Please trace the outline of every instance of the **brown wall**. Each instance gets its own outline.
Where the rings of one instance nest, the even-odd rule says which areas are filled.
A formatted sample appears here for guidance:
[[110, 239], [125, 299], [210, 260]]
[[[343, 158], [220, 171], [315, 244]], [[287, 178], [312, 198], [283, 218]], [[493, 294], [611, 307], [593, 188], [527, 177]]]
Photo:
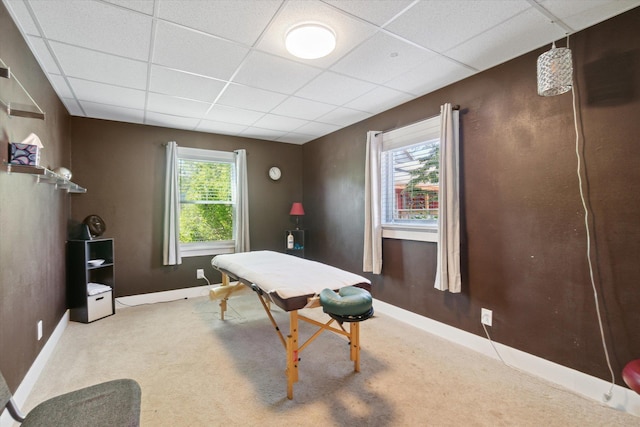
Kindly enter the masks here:
[[[284, 230], [293, 225], [288, 214], [292, 202], [300, 200], [302, 195], [301, 173], [302, 157], [302, 146], [164, 128], [74, 117], [71, 121], [74, 179], [88, 189], [87, 193], [72, 200], [72, 223], [80, 223], [88, 214], [96, 214], [104, 219], [107, 229], [103, 237], [114, 237], [116, 264], [116, 296], [134, 295], [204, 285], [205, 281], [196, 279], [196, 268], [204, 268], [208, 279], [213, 283], [220, 283], [220, 275], [210, 266], [211, 256], [183, 258], [183, 263], [176, 267], [162, 265], [162, 217], [164, 185], [165, 143], [174, 140], [180, 146], [231, 151], [242, 148], [247, 150], [249, 191], [251, 247], [255, 250], [262, 249], [281, 250], [284, 246]], [[277, 183], [268, 178], [268, 169], [274, 165], [281, 167], [283, 176]]]
[[[69, 199], [75, 197], [46, 184], [37, 184], [33, 176], [18, 174], [7, 175], [3, 165], [0, 174], [0, 368], [11, 388], [15, 390], [65, 312], [65, 255], [66, 223], [69, 213]], [[1, 158], [7, 160], [7, 142], [20, 142], [31, 133], [38, 135], [44, 144], [40, 164], [49, 167], [68, 166], [70, 161], [68, 115], [7, 12], [4, 5], [0, 5], [0, 26], [2, 33], [0, 40], [0, 56], [46, 114], [46, 121], [8, 116], [4, 110], [0, 111]], [[0, 82], [0, 97], [3, 101], [28, 102], [15, 83], [2, 78]], [[43, 320], [43, 340], [37, 341], [37, 320]]]
[[[604, 379], [611, 379], [603, 355], [586, 257], [586, 239], [577, 176], [571, 93], [545, 99], [536, 95], [536, 59], [545, 47], [303, 146], [304, 158], [304, 200], [310, 237], [308, 248], [309, 256], [357, 272], [362, 271], [364, 163], [366, 131], [392, 129], [439, 113], [439, 106], [446, 101], [461, 105], [461, 176], [463, 232], [463, 291], [459, 295], [434, 290], [436, 244], [384, 239], [382, 276], [372, 276], [376, 298], [478, 335], [484, 335], [479, 319], [482, 306], [493, 310], [492, 339], [515, 348]], [[621, 369], [627, 361], [640, 356], [640, 284], [640, 167], [640, 99], [640, 39], [637, 35], [640, 7], [570, 37], [577, 73], [580, 125], [584, 138], [584, 182], [590, 216], [595, 275], [614, 370], [619, 384]]]
[[[301, 147], [297, 146], [145, 126], [77, 118], [70, 120], [3, 6], [0, 6], [0, 54], [47, 114], [46, 121], [8, 117], [0, 111], [2, 141], [19, 141], [33, 131], [44, 141], [43, 166], [70, 166], [75, 181], [89, 189], [86, 194], [68, 195], [23, 175], [0, 173], [0, 369], [15, 390], [65, 311], [64, 250], [68, 222], [71, 227], [93, 212], [105, 218], [108, 236], [116, 239], [116, 292], [118, 296], [197, 286], [194, 270], [203, 267], [212, 282], [220, 280], [209, 266], [210, 257], [187, 258], [181, 267], [161, 267], [160, 237], [161, 223], [163, 144], [173, 139], [183, 146], [231, 150], [242, 147], [248, 150], [252, 248], [281, 250], [284, 230], [292, 225], [288, 213], [290, 203], [304, 195], [308, 256], [357, 272], [361, 271], [363, 226], [364, 136], [368, 129], [386, 130], [437, 114], [443, 101], [461, 104], [463, 219], [463, 293], [451, 294], [433, 290], [434, 244], [385, 239], [383, 276], [373, 276], [375, 297], [481, 336], [480, 307], [494, 309], [493, 339], [503, 343], [607, 380], [608, 375], [601, 349], [585, 255], [586, 247], [577, 183], [570, 95], [542, 99], [535, 95], [535, 59], [544, 48]], [[640, 262], [640, 238], [639, 101], [640, 79], [637, 30], [639, 8], [571, 37], [577, 65], [581, 128], [584, 132], [587, 195], [590, 208], [597, 284], [615, 371], [631, 358], [639, 357]], [[265, 175], [271, 165], [281, 166], [284, 175], [282, 181], [273, 184]], [[601, 75], [614, 76], [606, 81], [622, 88], [620, 95], [596, 80]], [[36, 321], [44, 320], [44, 340], [36, 341]], [[0, 98], [9, 92], [0, 81]], [[595, 61], [606, 57], [604, 69]]]

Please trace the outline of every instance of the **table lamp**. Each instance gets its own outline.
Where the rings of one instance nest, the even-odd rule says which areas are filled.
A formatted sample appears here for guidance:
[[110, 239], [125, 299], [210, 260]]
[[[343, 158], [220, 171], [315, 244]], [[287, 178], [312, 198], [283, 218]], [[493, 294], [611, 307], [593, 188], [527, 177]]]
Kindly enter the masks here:
[[292, 205], [290, 212], [290, 215], [296, 216], [296, 228], [298, 231], [299, 227], [299, 217], [305, 215], [303, 206], [301, 202], [294, 202]]

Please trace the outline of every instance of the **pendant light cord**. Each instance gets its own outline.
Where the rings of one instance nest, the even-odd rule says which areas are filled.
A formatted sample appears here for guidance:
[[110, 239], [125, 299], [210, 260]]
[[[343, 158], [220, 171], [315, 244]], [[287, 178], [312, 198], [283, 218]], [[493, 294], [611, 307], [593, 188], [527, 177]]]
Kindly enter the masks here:
[[[589, 269], [591, 286], [593, 290], [595, 305], [604, 353], [611, 377], [611, 386], [608, 392], [603, 395], [604, 401], [609, 401], [612, 396], [613, 388], [615, 384], [615, 376], [611, 364], [605, 338], [602, 319], [599, 306], [599, 300], [595, 282], [591, 256], [591, 238], [589, 224], [589, 213], [584, 194], [581, 173], [581, 158], [579, 150], [579, 146], [580, 138], [577, 115], [576, 97], [574, 85], [572, 83], [572, 101], [575, 133], [576, 137], [575, 142], [575, 149], [577, 161], [577, 173], [579, 184], [580, 196], [584, 212], [584, 220], [587, 244], [587, 258]], [[567, 36], [567, 49], [569, 46], [569, 36]]]

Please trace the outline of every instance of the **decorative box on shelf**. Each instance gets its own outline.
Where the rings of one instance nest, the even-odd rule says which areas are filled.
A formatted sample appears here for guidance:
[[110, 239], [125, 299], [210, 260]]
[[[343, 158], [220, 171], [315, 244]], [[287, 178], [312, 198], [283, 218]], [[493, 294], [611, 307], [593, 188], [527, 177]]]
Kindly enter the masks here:
[[9, 163], [19, 165], [23, 165], [38, 166], [40, 154], [38, 145], [25, 144], [21, 143], [9, 143]]

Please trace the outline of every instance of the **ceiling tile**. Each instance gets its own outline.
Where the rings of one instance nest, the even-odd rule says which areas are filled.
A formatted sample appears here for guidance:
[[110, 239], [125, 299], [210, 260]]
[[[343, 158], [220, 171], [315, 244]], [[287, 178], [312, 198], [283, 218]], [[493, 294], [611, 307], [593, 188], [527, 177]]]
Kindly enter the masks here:
[[30, 36], [26, 39], [43, 70], [48, 73], [61, 74], [61, 70], [60, 70], [44, 40], [39, 37]]
[[284, 135], [276, 139], [276, 141], [286, 143], [299, 144], [303, 144], [315, 138], [308, 135], [300, 134], [291, 132]]
[[143, 110], [145, 106], [145, 91], [115, 86], [73, 78], [69, 78], [69, 82], [77, 99], [81, 101], [89, 101], [102, 104], [117, 105], [123, 107]]
[[88, 117], [117, 121], [124, 121], [132, 123], [143, 123], [144, 111], [103, 104], [84, 101], [79, 102], [82, 106]]
[[185, 0], [163, 0], [159, 5], [158, 17], [173, 22], [227, 39], [236, 41], [247, 46], [253, 45], [282, 3], [282, 0], [262, 0], [258, 2], [245, 0], [189, 0], [189, 7], [185, 7]]
[[397, 15], [413, 2], [413, 0], [378, 0], [374, 1], [368, 0], [323, 0], [327, 3], [331, 5], [376, 25], [381, 26]]
[[[144, 122], [167, 127], [243, 136], [298, 144], [317, 138], [526, 53], [564, 37], [559, 19], [578, 30], [640, 5], [640, 0], [184, 0], [2, 0], [55, 90], [71, 114], [136, 123]], [[290, 27], [310, 19], [330, 25], [338, 35], [338, 46], [332, 54], [317, 60], [292, 59], [284, 49], [284, 35]]]
[[[375, 33], [376, 27], [353, 18], [335, 8], [316, 0], [289, 0], [271, 24], [256, 47], [261, 50], [289, 59], [301, 62], [318, 67], [324, 67], [328, 66]], [[309, 22], [310, 20], [324, 24], [330, 27], [336, 33], [336, 48], [332, 53], [325, 57], [312, 60], [305, 60], [295, 57], [288, 52], [284, 45], [285, 36], [291, 28], [301, 23]]]
[[244, 108], [260, 112], [269, 112], [288, 97], [286, 95], [241, 85], [231, 84], [225, 90], [218, 100], [218, 104], [234, 107]]
[[[442, 56], [434, 55], [430, 60], [395, 78], [385, 83], [385, 86], [417, 96], [421, 96], [460, 80], [473, 75], [476, 71]], [[430, 76], [426, 80], [425, 76]]]
[[202, 120], [195, 129], [198, 131], [209, 132], [230, 135], [236, 135], [240, 133], [248, 127], [244, 125], [230, 123], [219, 121], [206, 120]]
[[376, 83], [382, 83], [411, 69], [430, 58], [430, 53], [403, 42], [391, 36], [379, 32], [331, 67], [333, 71]]
[[209, 111], [206, 117], [207, 120], [247, 126], [254, 123], [265, 114], [262, 112], [253, 111], [220, 105], [215, 104]]
[[560, 18], [566, 24], [574, 29], [579, 28], [583, 28], [594, 25], [618, 14], [625, 10], [631, 9], [640, 5], [640, 0], [628, 0], [611, 2], [606, 0], [595, 1], [573, 0], [546, 0], [540, 2], [542, 6], [554, 15]]
[[27, 8], [23, 0], [4, 0], [4, 2], [7, 6], [7, 8], [10, 13], [14, 18], [14, 22], [16, 19], [19, 27], [24, 34], [31, 35], [41, 36], [41, 35], [32, 18], [30, 13]]
[[336, 108], [335, 105], [331, 105], [296, 97], [289, 97], [283, 102], [271, 111], [272, 113], [301, 119], [312, 120], [331, 111]]
[[424, 2], [419, 2], [412, 7], [409, 13], [405, 13], [386, 27], [386, 29], [407, 39], [437, 52], [441, 52], [451, 48], [522, 12], [531, 6], [526, 0], [485, 0], [479, 1], [457, 0], [431, 0]]
[[253, 51], [248, 57], [235, 77], [234, 81], [240, 83], [264, 89], [269, 89], [278, 92], [288, 94], [292, 94], [306, 84], [321, 72], [321, 70], [293, 61], [287, 60], [283, 58], [255, 51]]
[[530, 9], [514, 18], [485, 32], [479, 36], [446, 52], [446, 55], [463, 63], [468, 64], [480, 70], [484, 70], [514, 58], [525, 52], [529, 52], [564, 36], [563, 30], [549, 21], [546, 17], [534, 9]]
[[287, 132], [265, 129], [254, 127], [250, 127], [241, 132], [240, 136], [250, 138], [271, 140], [275, 140], [285, 135]]
[[137, 11], [149, 15], [153, 15], [155, 0], [102, 0], [128, 9]]
[[199, 118], [203, 117], [211, 105], [210, 103], [203, 102], [154, 93], [148, 93], [147, 108], [150, 111], [184, 117], [192, 117]]
[[299, 119], [271, 114], [266, 114], [252, 125], [256, 127], [267, 129], [281, 131], [290, 132], [295, 130], [306, 123], [308, 121]]
[[140, 89], [146, 89], [147, 73], [147, 65], [146, 63], [76, 47], [54, 42], [51, 42], [51, 46], [62, 67], [62, 72], [67, 76], [80, 78], [128, 87]]
[[48, 74], [48, 78], [54, 89], [58, 95], [62, 98], [74, 98], [74, 95], [66, 81], [64, 77], [60, 75], [52, 74]]
[[228, 80], [250, 50], [248, 48], [202, 33], [160, 21], [157, 25], [154, 45], [153, 62], [162, 65], [175, 69], [187, 71], [205, 76]]
[[366, 82], [350, 77], [327, 71], [317, 77], [305, 86], [296, 92], [296, 96], [305, 98], [334, 105], [342, 105], [375, 88], [374, 84]]
[[296, 133], [299, 133], [311, 136], [318, 137], [331, 133], [340, 129], [342, 126], [324, 123], [316, 122], [311, 121], [303, 125], [296, 129]]
[[33, 1], [29, 3], [37, 15], [39, 23], [46, 37], [50, 39], [126, 57], [144, 60], [148, 59], [148, 54], [151, 32], [152, 21], [151, 17], [136, 13], [98, 1], [78, 0], [66, 0], [64, 1]]
[[149, 91], [166, 94], [196, 100], [209, 102], [213, 102], [227, 83], [223, 81], [166, 68], [154, 64], [151, 68], [151, 73], [149, 87]]
[[151, 125], [180, 129], [193, 130], [198, 124], [200, 120], [196, 118], [182, 117], [166, 114], [147, 111], [144, 123]]
[[377, 87], [377, 88], [358, 98], [345, 105], [346, 107], [361, 111], [365, 111], [370, 113], [375, 114], [403, 103], [412, 99], [412, 95], [392, 89], [383, 87]]
[[372, 114], [362, 111], [355, 110], [350, 108], [338, 107], [338, 108], [319, 118], [316, 121], [324, 123], [336, 125], [341, 126], [347, 126], [352, 124], [363, 120], [372, 116]]
[[61, 98], [62, 101], [70, 115], [75, 116], [85, 116], [85, 114], [80, 107], [77, 101], [73, 98]]

